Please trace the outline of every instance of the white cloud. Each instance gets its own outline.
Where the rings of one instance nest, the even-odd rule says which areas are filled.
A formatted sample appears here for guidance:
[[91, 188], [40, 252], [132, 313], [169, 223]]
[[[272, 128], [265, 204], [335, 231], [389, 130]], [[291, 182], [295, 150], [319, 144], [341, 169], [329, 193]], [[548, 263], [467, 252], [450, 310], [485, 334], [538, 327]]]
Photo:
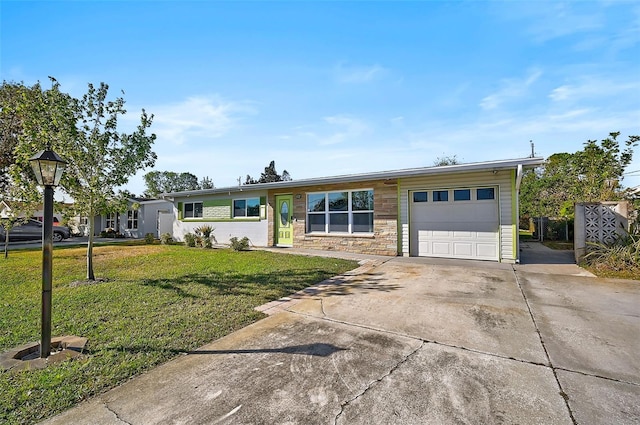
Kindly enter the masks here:
[[575, 101], [579, 101], [587, 99], [597, 99], [598, 101], [627, 92], [637, 92], [636, 98], [640, 100], [640, 81], [636, 79], [631, 81], [614, 81], [603, 77], [591, 76], [586, 76], [578, 79], [575, 83], [562, 85], [553, 89], [548, 97], [555, 102]]
[[574, 34], [592, 32], [606, 27], [604, 6], [595, 2], [511, 2], [507, 8], [502, 2], [494, 3], [494, 12], [504, 19], [518, 21], [526, 34], [533, 38], [534, 42], [541, 43]]
[[525, 78], [517, 79], [505, 79], [500, 82], [501, 88], [496, 91], [496, 92], [484, 97], [480, 103], [481, 108], [485, 110], [495, 109], [502, 105], [502, 104], [515, 99], [521, 98], [529, 93], [529, 87], [535, 83], [539, 79], [542, 74], [542, 71], [538, 69], [531, 69]]
[[377, 64], [366, 66], [351, 66], [343, 63], [340, 63], [334, 67], [333, 72], [335, 78], [339, 83], [348, 84], [359, 84], [370, 83], [383, 77], [388, 73], [387, 69]]
[[330, 125], [330, 129], [338, 128], [339, 129], [328, 136], [320, 137], [319, 144], [325, 146], [339, 144], [348, 141], [356, 141], [361, 136], [369, 131], [368, 125], [364, 122], [358, 119], [344, 116], [330, 116], [323, 118], [325, 122]]
[[254, 112], [251, 106], [245, 102], [237, 102], [227, 101], [214, 97], [194, 96], [180, 102], [152, 107], [146, 109], [154, 114], [153, 130], [157, 135], [159, 139], [177, 145], [182, 145], [193, 139], [213, 139], [218, 138], [226, 134], [237, 124], [240, 115]]

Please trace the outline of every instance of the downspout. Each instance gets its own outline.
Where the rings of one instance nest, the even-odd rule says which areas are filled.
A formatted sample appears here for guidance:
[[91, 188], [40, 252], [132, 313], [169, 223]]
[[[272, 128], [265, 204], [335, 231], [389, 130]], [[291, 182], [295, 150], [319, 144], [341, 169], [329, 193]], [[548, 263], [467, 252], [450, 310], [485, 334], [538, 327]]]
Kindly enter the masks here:
[[516, 172], [516, 203], [515, 201], [516, 208], [516, 230], [515, 234], [516, 244], [516, 254], [515, 258], [516, 264], [520, 264], [520, 252], [519, 229], [519, 194], [522, 180], [523, 176], [523, 168], [522, 164], [518, 164]]

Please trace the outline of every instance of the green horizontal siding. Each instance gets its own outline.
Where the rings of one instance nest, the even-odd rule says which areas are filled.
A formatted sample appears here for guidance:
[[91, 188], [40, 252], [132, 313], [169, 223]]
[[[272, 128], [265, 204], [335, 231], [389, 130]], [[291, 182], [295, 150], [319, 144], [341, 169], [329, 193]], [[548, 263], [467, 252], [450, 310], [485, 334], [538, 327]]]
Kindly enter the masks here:
[[215, 199], [213, 200], [209, 200], [203, 201], [203, 207], [213, 207], [226, 206], [231, 207], [232, 203], [232, 199]]

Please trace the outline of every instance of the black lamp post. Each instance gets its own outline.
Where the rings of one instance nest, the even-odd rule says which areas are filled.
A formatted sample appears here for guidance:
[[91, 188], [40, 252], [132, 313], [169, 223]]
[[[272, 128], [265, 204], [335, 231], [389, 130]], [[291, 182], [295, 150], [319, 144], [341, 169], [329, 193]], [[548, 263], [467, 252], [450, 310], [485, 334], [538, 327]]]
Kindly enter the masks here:
[[42, 303], [40, 357], [45, 359], [50, 355], [51, 347], [51, 311], [52, 289], [52, 262], [53, 240], [53, 200], [54, 186], [58, 185], [66, 163], [61, 157], [51, 150], [44, 150], [35, 155], [29, 160], [39, 185], [44, 186], [44, 204], [42, 250], [43, 255], [42, 266]]

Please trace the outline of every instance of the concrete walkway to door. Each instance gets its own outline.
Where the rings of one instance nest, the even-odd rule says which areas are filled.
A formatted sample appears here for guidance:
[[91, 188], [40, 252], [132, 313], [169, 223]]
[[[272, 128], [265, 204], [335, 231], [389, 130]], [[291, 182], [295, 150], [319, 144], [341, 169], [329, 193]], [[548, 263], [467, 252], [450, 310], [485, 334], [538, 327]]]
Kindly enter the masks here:
[[584, 424], [640, 424], [640, 341], [640, 282], [601, 279], [573, 274], [550, 273], [548, 269], [483, 262], [423, 259], [365, 257], [359, 270], [326, 282], [281, 301], [271, 316], [152, 371], [45, 422], [49, 424], [215, 424], [451, 424], [455, 423]]

